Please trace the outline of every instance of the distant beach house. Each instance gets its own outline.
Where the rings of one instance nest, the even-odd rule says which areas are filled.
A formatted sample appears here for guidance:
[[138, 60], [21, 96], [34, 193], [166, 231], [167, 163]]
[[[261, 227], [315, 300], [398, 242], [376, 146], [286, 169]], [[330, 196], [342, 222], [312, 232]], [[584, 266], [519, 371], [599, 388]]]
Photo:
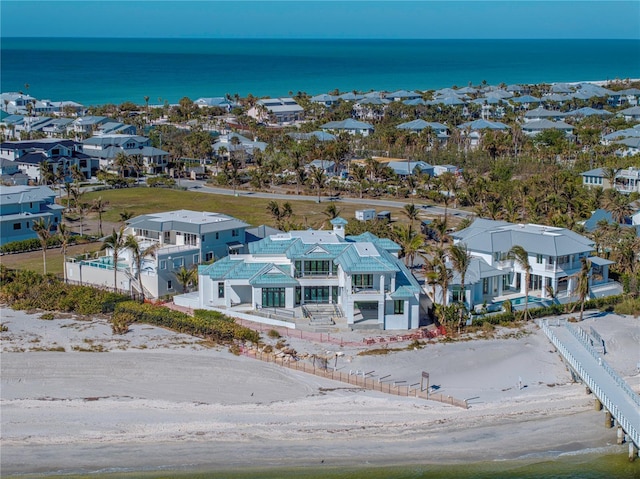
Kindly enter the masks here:
[[415, 91], [400, 90], [392, 92], [386, 93], [384, 97], [389, 100], [396, 101], [402, 101], [419, 99], [423, 96], [421, 94]]
[[386, 164], [389, 168], [391, 168], [396, 175], [403, 177], [416, 174], [418, 172], [430, 176], [434, 176], [434, 167], [426, 162], [422, 161], [402, 160], [404, 161], [391, 161]]
[[422, 119], [417, 119], [412, 121], [401, 123], [395, 127], [399, 130], [408, 131], [416, 133], [420, 133], [425, 130], [431, 129], [437, 140], [440, 144], [446, 143], [449, 137], [448, 132], [448, 127], [442, 123], [436, 122], [429, 122]]
[[310, 230], [281, 233], [250, 244], [248, 254], [230, 255], [212, 264], [199, 267], [198, 296], [174, 297], [176, 302], [199, 308], [236, 308], [251, 312], [270, 311], [278, 317], [301, 318], [308, 313], [312, 322], [314, 311], [330, 311], [329, 317], [345, 318], [348, 328], [365, 327], [392, 330], [407, 330], [419, 327], [426, 316], [426, 310], [420, 301], [427, 300], [414, 276], [397, 257], [400, 247], [391, 240], [378, 238], [369, 233], [358, 236], [344, 236], [345, 219], [332, 219], [333, 231]]
[[547, 119], [548, 120], [560, 120], [568, 115], [564, 112], [552, 110], [548, 110], [542, 107], [538, 107], [538, 108], [525, 112], [524, 117], [525, 122]]
[[230, 155], [240, 155], [241, 163], [251, 163], [256, 152], [260, 151], [264, 152], [267, 146], [267, 143], [259, 141], [256, 139], [252, 140], [237, 133], [228, 133], [230, 134], [220, 135], [217, 140], [212, 146], [215, 156], [219, 159], [229, 159]]
[[298, 142], [314, 139], [321, 142], [334, 141], [336, 140], [336, 136], [331, 134], [324, 131], [314, 131], [309, 133], [301, 132], [293, 132], [288, 134], [291, 138]]
[[334, 95], [326, 94], [321, 94], [311, 97], [310, 100], [311, 102], [320, 104], [329, 107], [333, 105], [339, 101], [339, 97]]
[[[145, 172], [154, 174], [163, 172], [167, 168], [169, 160], [169, 153], [163, 150], [151, 146], [151, 140], [146, 137], [136, 135], [124, 134], [107, 134], [101, 135], [93, 136], [83, 141], [83, 151], [94, 160], [96, 169], [103, 168], [109, 168], [115, 170], [119, 168], [115, 163], [115, 160], [120, 153], [129, 156], [139, 155], [142, 159]], [[126, 168], [124, 173], [129, 174], [129, 168]]]
[[0, 157], [0, 184], [8, 186], [23, 186], [29, 184], [29, 177], [21, 171], [17, 163]]
[[17, 92], [0, 93], [0, 107], [6, 112], [10, 114], [16, 114], [23, 115], [28, 113], [27, 105], [35, 103], [36, 99], [32, 96]]
[[522, 130], [525, 135], [533, 137], [546, 130], [559, 130], [565, 133], [565, 137], [571, 138], [573, 133], [574, 127], [562, 121], [555, 122], [547, 119], [543, 119], [541, 120], [534, 120], [526, 122], [522, 126]]
[[4, 142], [0, 144], [0, 158], [14, 162], [22, 172], [35, 182], [41, 182], [41, 163], [48, 163], [51, 167], [52, 173], [57, 174], [60, 170], [66, 178], [71, 178], [71, 167], [76, 166], [88, 180], [92, 175], [92, 162], [90, 157], [82, 152], [82, 144], [72, 140], [68, 140], [52, 138], [53, 139], [26, 140], [11, 142]]
[[594, 187], [598, 187], [603, 189], [614, 188], [623, 193], [640, 192], [640, 168], [636, 167], [630, 167], [626, 169], [621, 169], [616, 172], [615, 180], [613, 184], [608, 178], [603, 168], [598, 168], [587, 171], [580, 174], [583, 179], [583, 186], [590, 188]]
[[102, 116], [83, 116], [75, 119], [68, 129], [68, 132], [80, 135], [90, 136], [99, 129], [100, 125], [108, 123], [116, 123], [115, 120]]
[[304, 110], [293, 98], [287, 97], [285, 98], [276, 98], [262, 99], [258, 100], [254, 106], [248, 110], [247, 115], [261, 122], [276, 124], [289, 124], [303, 119]]
[[344, 132], [353, 135], [358, 135], [367, 136], [374, 131], [374, 127], [370, 124], [349, 118], [341, 121], [334, 121], [326, 123], [321, 126], [321, 129], [328, 132], [339, 133]]
[[[455, 244], [465, 244], [473, 259], [465, 278], [465, 302], [471, 308], [484, 304], [500, 307], [503, 301], [510, 300], [516, 304], [521, 304], [525, 290], [525, 269], [507, 254], [513, 246], [521, 246], [528, 254], [528, 260], [531, 267], [529, 285], [530, 305], [542, 301], [556, 301], [565, 302], [574, 297], [582, 258], [590, 260], [591, 268], [589, 280], [591, 297], [607, 296], [621, 293], [621, 284], [609, 281], [609, 265], [614, 262], [591, 255], [595, 249], [593, 241], [568, 229], [531, 224], [518, 224], [477, 218], [469, 227], [451, 234]], [[447, 303], [462, 299], [461, 276], [455, 272], [446, 294], [448, 298]], [[436, 301], [442, 302], [442, 291], [437, 288]]]
[[[223, 214], [185, 210], [177, 210], [156, 214], [142, 215], [127, 221], [124, 233], [135, 237], [143, 250], [155, 245], [157, 249], [143, 259], [141, 266], [141, 275], [146, 297], [155, 298], [182, 292], [176, 273], [183, 267], [187, 268], [240, 251], [244, 248], [245, 232], [249, 225], [235, 218]], [[66, 265], [68, 278], [75, 282], [110, 288], [114, 288], [113, 250], [107, 249], [105, 256], [84, 259], [70, 260]], [[117, 289], [140, 293], [137, 279], [137, 266], [131, 251], [124, 248], [119, 251], [117, 270]]]
[[623, 118], [627, 121], [640, 121], [640, 106], [635, 106], [623, 110], [619, 112], [619, 115], [625, 117]]
[[336, 163], [328, 160], [316, 159], [305, 165], [305, 170], [310, 170], [313, 168], [317, 168], [325, 172], [326, 175], [330, 177], [335, 175], [339, 173], [336, 169]]
[[603, 168], [596, 168], [579, 174], [582, 176], [583, 182], [583, 186], [590, 188], [596, 187], [604, 189], [610, 188], [612, 187], [611, 182], [607, 179]]
[[0, 190], [0, 245], [15, 241], [37, 238], [37, 234], [32, 230], [34, 222], [42, 219], [50, 224], [52, 231], [56, 230], [58, 224], [60, 224], [63, 207], [55, 203], [55, 192], [46, 186], [3, 186]]
[[229, 112], [234, 108], [238, 106], [237, 102], [232, 101], [225, 97], [210, 97], [208, 98], [199, 98], [194, 101], [194, 105], [198, 106], [200, 108], [211, 107], [215, 107], [223, 109]]

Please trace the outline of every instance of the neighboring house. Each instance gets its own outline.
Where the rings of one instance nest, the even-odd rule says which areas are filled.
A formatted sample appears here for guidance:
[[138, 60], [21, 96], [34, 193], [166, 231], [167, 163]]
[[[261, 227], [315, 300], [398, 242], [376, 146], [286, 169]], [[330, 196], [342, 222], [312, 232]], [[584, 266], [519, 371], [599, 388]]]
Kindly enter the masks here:
[[571, 138], [574, 127], [562, 121], [555, 122], [547, 119], [543, 119], [541, 120], [534, 120], [526, 122], [522, 126], [522, 130], [525, 135], [533, 137], [546, 130], [554, 129], [563, 131], [568, 138]]
[[615, 182], [613, 186], [606, 176], [603, 168], [597, 168], [581, 173], [583, 180], [583, 186], [590, 187], [599, 187], [604, 189], [613, 188], [617, 189], [620, 193], [627, 193], [640, 192], [640, 168], [636, 167], [628, 167], [630, 168], [620, 170], [616, 173]]
[[0, 183], [3, 185], [27, 185], [29, 181], [29, 177], [21, 171], [17, 163], [0, 157]]
[[385, 165], [393, 170], [396, 175], [403, 177], [416, 174], [417, 172], [431, 176], [434, 176], [434, 167], [426, 162], [422, 161], [402, 160], [404, 161], [390, 161]]
[[107, 123], [114, 123], [116, 120], [101, 116], [83, 116], [75, 119], [68, 128], [68, 132], [76, 134], [76, 136], [90, 136], [99, 129], [100, 125]]
[[33, 104], [37, 101], [35, 98], [25, 94], [16, 92], [0, 93], [0, 107], [6, 112], [10, 114], [19, 114], [17, 115], [27, 114], [27, 104]]
[[446, 164], [442, 165], [435, 165], [433, 166], [434, 174], [435, 176], [439, 176], [443, 174], [444, 173], [449, 173], [456, 174], [460, 171], [458, 167], [454, 165]]
[[403, 123], [396, 126], [397, 129], [419, 133], [426, 129], [431, 129], [440, 143], [445, 143], [449, 137], [448, 132], [448, 127], [442, 123], [436, 122], [429, 122], [422, 119], [418, 119]]
[[545, 120], [552, 120], [556, 121], [566, 117], [568, 114], [564, 112], [552, 110], [548, 110], [542, 107], [538, 107], [538, 108], [525, 112], [524, 117], [525, 122], [547, 119]]
[[35, 182], [40, 182], [40, 164], [47, 161], [51, 166], [52, 172], [56, 174], [61, 170], [67, 179], [71, 179], [71, 168], [76, 165], [87, 179], [91, 178], [92, 174], [91, 158], [82, 152], [82, 144], [71, 140], [53, 139], [26, 140], [11, 142], [4, 142], [0, 144], [0, 158], [12, 161], [17, 164], [21, 171]]
[[626, 121], [640, 121], [640, 106], [635, 106], [623, 110], [618, 113], [619, 115], [623, 116]]
[[[582, 223], [586, 232], [591, 233], [600, 227], [598, 223], [603, 221], [609, 224], [620, 224], [614, 219], [612, 214], [608, 211], [603, 209], [597, 209], [592, 213], [591, 217], [583, 222]], [[632, 217], [628, 217], [624, 219], [623, 225], [632, 225]]]
[[603, 168], [596, 168], [579, 174], [583, 177], [583, 186], [590, 188], [595, 187], [604, 189], [611, 188], [611, 183], [605, 176]]
[[333, 121], [326, 123], [321, 126], [321, 129], [325, 131], [337, 133], [345, 132], [352, 135], [358, 135], [367, 136], [374, 131], [374, 127], [370, 124], [349, 118], [341, 121]]
[[[455, 244], [465, 244], [474, 260], [465, 277], [466, 302], [472, 309], [477, 305], [499, 303], [507, 297], [521, 303], [513, 297], [522, 297], [525, 291], [525, 270], [514, 260], [509, 258], [509, 252], [513, 246], [521, 246], [527, 252], [530, 266], [529, 305], [542, 301], [567, 301], [576, 295], [577, 277], [582, 265], [582, 257], [591, 261], [590, 287], [592, 295], [603, 296], [619, 293], [621, 289], [619, 284], [609, 282], [608, 269], [613, 262], [592, 255], [594, 248], [593, 241], [568, 229], [531, 224], [518, 224], [477, 218], [469, 227], [451, 234]], [[461, 297], [459, 274], [455, 274], [447, 291], [448, 303]], [[441, 290], [435, 300], [442, 301]]]
[[370, 233], [345, 238], [344, 227], [347, 222], [341, 218], [332, 219], [333, 231], [292, 231], [271, 236], [249, 245], [249, 254], [228, 256], [210, 265], [199, 267], [199, 295], [193, 306], [200, 308], [227, 308], [244, 304], [252, 310], [266, 309], [288, 311], [298, 316], [310, 304], [315, 308], [331, 306], [334, 316], [343, 316], [349, 328], [365, 327], [392, 330], [407, 330], [419, 327], [426, 316], [420, 302], [426, 300], [416, 279], [397, 256], [400, 247], [391, 240], [378, 238]]
[[231, 154], [241, 155], [244, 163], [251, 163], [256, 151], [260, 151], [264, 152], [267, 146], [266, 142], [262, 142], [255, 140], [251, 140], [237, 133], [229, 133], [218, 137], [217, 141], [212, 146], [215, 156], [221, 159], [228, 159]]
[[419, 93], [414, 91], [399, 90], [397, 91], [385, 94], [385, 98], [394, 101], [400, 101], [420, 99], [423, 96]]
[[624, 138], [614, 142], [622, 147], [618, 150], [616, 152], [617, 155], [623, 157], [638, 155], [640, 152], [640, 137], [635, 137], [631, 138]]
[[614, 114], [604, 109], [596, 109], [589, 107], [584, 107], [574, 110], [570, 111], [566, 113], [566, 117], [585, 118], [585, 117], [598, 116], [603, 118], [612, 116]]
[[101, 168], [118, 169], [114, 162], [118, 154], [122, 153], [128, 156], [139, 155], [143, 160], [144, 168], [145, 172], [154, 174], [163, 172], [168, 165], [169, 159], [169, 153], [163, 150], [151, 146], [151, 140], [146, 137], [136, 135], [124, 134], [106, 134], [91, 137], [83, 141], [83, 151], [92, 158], [96, 170]]
[[213, 97], [209, 98], [200, 98], [194, 101], [194, 104], [200, 108], [209, 107], [215, 107], [224, 109], [230, 112], [234, 108], [238, 106], [237, 102], [232, 101], [225, 97]]
[[129, 125], [118, 122], [109, 122], [99, 125], [94, 135], [112, 135], [116, 134], [129, 135], [136, 135], [137, 131], [136, 127], [132, 125]]
[[15, 241], [20, 241], [39, 237], [32, 229], [35, 221], [42, 219], [49, 224], [54, 232], [60, 224], [63, 206], [55, 204], [55, 193], [47, 186], [3, 186], [0, 190], [0, 245]]
[[326, 94], [319, 94], [321, 95], [316, 95], [310, 98], [311, 102], [320, 104], [326, 106], [324, 107], [329, 107], [333, 105], [339, 101], [339, 97], [334, 95]]
[[309, 133], [299, 132], [293, 132], [288, 134], [291, 138], [299, 142], [314, 139], [321, 142], [332, 141], [336, 141], [336, 136], [326, 132], [322, 131], [314, 131]]
[[[217, 213], [178, 210], [169, 212], [138, 216], [128, 221], [124, 233], [135, 236], [142, 248], [158, 245], [155, 253], [144, 258], [141, 269], [143, 286], [147, 297], [156, 298], [183, 292], [175, 273], [184, 267], [188, 269], [203, 262], [210, 261], [244, 249], [245, 231], [249, 225], [233, 217]], [[114, 288], [113, 251], [108, 249], [105, 256], [79, 261], [71, 260], [66, 265], [68, 279], [82, 283]], [[138, 292], [137, 271], [131, 252], [123, 248], [119, 253], [118, 263], [117, 288], [121, 290]]]
[[259, 122], [263, 122], [275, 124], [288, 124], [302, 120], [304, 109], [292, 98], [279, 98], [261, 99], [256, 102], [256, 105], [248, 110], [247, 115], [255, 119]]
[[305, 165], [305, 169], [309, 170], [313, 168], [317, 168], [324, 171], [326, 175], [330, 177], [335, 175], [339, 173], [336, 169], [336, 163], [328, 160], [316, 159]]

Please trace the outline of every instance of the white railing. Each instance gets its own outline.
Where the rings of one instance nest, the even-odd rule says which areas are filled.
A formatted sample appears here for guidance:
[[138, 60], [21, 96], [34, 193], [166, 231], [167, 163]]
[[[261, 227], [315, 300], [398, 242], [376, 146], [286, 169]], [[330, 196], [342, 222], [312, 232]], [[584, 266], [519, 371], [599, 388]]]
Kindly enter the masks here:
[[[581, 377], [583, 381], [600, 401], [605, 408], [609, 411], [628, 435], [636, 446], [640, 445], [640, 432], [634, 427], [610, 398], [587, 372], [577, 359], [576, 359], [555, 335], [551, 330], [546, 320], [542, 320], [539, 324], [543, 331], [576, 373]], [[637, 395], [631, 391], [631, 395], [635, 396], [633, 399], [637, 405]], [[581, 335], [579, 333], [572, 331], [574, 335]]]

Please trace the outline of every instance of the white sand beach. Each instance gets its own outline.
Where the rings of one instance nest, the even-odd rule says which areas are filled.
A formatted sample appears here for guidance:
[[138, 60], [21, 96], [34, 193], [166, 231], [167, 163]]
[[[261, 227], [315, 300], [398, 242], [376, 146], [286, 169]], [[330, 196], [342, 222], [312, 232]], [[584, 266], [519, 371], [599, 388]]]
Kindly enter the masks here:
[[[298, 352], [344, 351], [336, 364], [341, 371], [362, 370], [384, 380], [419, 382], [420, 371], [428, 371], [439, 392], [469, 400], [469, 410], [430, 401], [369, 391], [229, 353], [225, 348], [212, 348], [195, 338], [144, 325], [135, 325], [125, 336], [114, 336], [106, 319], [81, 320], [68, 316], [51, 320], [3, 308], [0, 317], [9, 330], [2, 333], [1, 382], [2, 475], [195, 468], [268, 467], [272, 466], [449, 463], [555, 456], [589, 451], [626, 453], [626, 446], [616, 446], [616, 430], [604, 428], [604, 413], [595, 411], [583, 385], [572, 383], [569, 372], [542, 332], [533, 323], [524, 331], [501, 329], [498, 338], [427, 344], [423, 349], [372, 356], [357, 356], [359, 348], [288, 341]], [[640, 390], [639, 360], [640, 320], [611, 314], [589, 314], [582, 327], [593, 326], [607, 342], [607, 360], [636, 391]]]

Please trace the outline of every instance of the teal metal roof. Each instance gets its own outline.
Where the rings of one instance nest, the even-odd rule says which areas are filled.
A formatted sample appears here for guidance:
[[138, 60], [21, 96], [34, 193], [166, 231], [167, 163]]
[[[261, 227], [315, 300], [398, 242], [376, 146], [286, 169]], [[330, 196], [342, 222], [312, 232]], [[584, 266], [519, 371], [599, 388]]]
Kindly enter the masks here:
[[286, 253], [286, 252], [294, 243], [299, 241], [299, 239], [295, 238], [274, 240], [271, 235], [259, 241], [250, 243], [248, 245], [250, 254], [257, 255], [281, 255]]
[[[334, 262], [342, 267], [345, 272], [349, 274], [358, 273], [389, 273], [399, 271], [398, 266], [388, 259], [394, 257], [383, 251], [379, 251], [373, 243], [358, 243], [361, 248], [360, 252], [354, 243], [342, 253]], [[374, 251], [363, 251], [370, 248]]]
[[330, 221], [331, 224], [335, 226], [336, 225], [343, 225], [343, 226], [348, 224], [348, 221], [341, 217], [336, 217]]
[[408, 299], [414, 297], [416, 292], [413, 288], [405, 286], [402, 286], [398, 288], [392, 293], [391, 293], [390, 297], [395, 300], [402, 299]]
[[264, 268], [260, 271], [252, 278], [248, 281], [251, 285], [256, 287], [275, 286], [298, 286], [300, 282], [295, 279], [282, 267], [277, 265], [269, 264], [267, 268]]
[[360, 243], [361, 242], [370, 242], [390, 252], [397, 252], [401, 250], [401, 247], [396, 243], [390, 239], [386, 238], [380, 238], [376, 236], [369, 232], [365, 232], [361, 234], [356, 236], [347, 236], [347, 241]]

